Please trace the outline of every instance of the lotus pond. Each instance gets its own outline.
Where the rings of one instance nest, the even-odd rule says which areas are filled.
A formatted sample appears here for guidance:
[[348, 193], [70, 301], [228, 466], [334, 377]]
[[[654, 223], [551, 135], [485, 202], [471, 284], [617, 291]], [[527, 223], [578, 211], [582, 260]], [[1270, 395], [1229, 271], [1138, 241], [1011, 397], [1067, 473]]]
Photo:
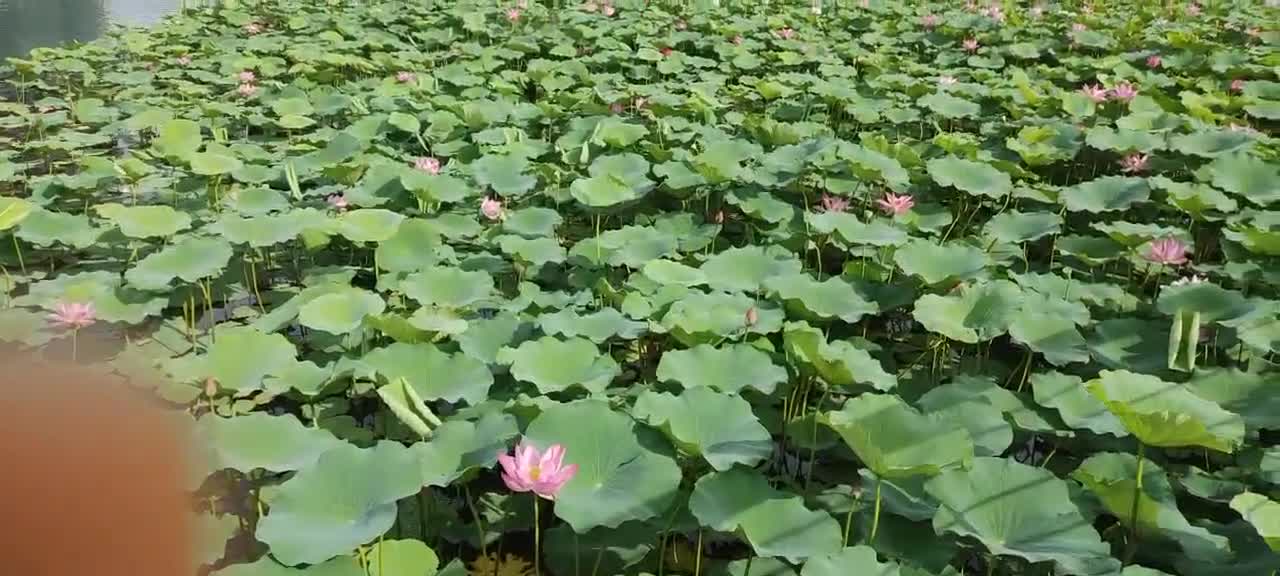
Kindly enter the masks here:
[[1191, 3], [1111, 2], [1050, 4], [601, 2], [577, 4], [277, 1], [184, 12], [148, 30], [121, 30], [83, 47], [40, 49], [1, 68], [0, 137], [0, 340], [48, 359], [105, 372], [191, 423], [195, 572], [222, 576], [657, 575], [1111, 575], [1264, 576], [1280, 569], [1280, 300], [1280, 148], [1272, 135], [1280, 115], [1280, 10], [1257, 2]]

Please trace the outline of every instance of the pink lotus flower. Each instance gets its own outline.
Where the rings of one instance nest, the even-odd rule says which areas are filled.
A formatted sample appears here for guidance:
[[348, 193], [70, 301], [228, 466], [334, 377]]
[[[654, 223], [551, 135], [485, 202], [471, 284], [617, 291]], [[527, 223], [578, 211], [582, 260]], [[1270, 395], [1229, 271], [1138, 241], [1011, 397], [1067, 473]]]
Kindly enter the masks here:
[[1120, 161], [1123, 171], [1127, 173], [1139, 173], [1148, 170], [1149, 154], [1139, 154], [1135, 153], [1126, 156]]
[[736, 45], [740, 45], [742, 44], [744, 40], [742, 36], [740, 35], [736, 35], [732, 38], [732, 42]]
[[987, 8], [985, 12], [988, 17], [997, 22], [1004, 22], [1006, 17], [999, 5], [993, 5], [992, 5]]
[[520, 19], [521, 15], [521, 11], [516, 8], [511, 8], [506, 11], [506, 18], [511, 22], [516, 22]]
[[921, 23], [924, 28], [928, 29], [932, 29], [936, 27], [940, 22], [940, 17], [934, 14], [927, 14], [921, 17]]
[[1100, 103], [1106, 101], [1108, 97], [1108, 91], [1100, 86], [1095, 84], [1084, 85], [1079, 91], [1095, 103]]
[[794, 30], [788, 27], [780, 29], [777, 33], [782, 38], [787, 40], [792, 39], [795, 33]]
[[940, 86], [950, 86], [955, 84], [958, 82], [956, 78], [948, 75], [944, 75], [939, 77], [937, 81]]
[[348, 200], [346, 199], [344, 195], [339, 194], [330, 196], [327, 198], [327, 202], [331, 207], [340, 212], [345, 211], [349, 206]]
[[717, 224], [723, 224], [725, 220], [725, 213], [721, 210], [716, 212], [713, 216], [713, 221]]
[[1171, 236], [1152, 241], [1148, 252], [1145, 256], [1147, 260], [1155, 263], [1167, 265], [1180, 265], [1186, 263], [1188, 260], [1186, 256], [1187, 246], [1182, 242]]
[[1160, 68], [1162, 64], [1162, 58], [1158, 55], [1151, 55], [1146, 59], [1146, 63], [1149, 68]]
[[503, 204], [501, 201], [490, 197], [486, 197], [481, 201], [480, 212], [487, 220], [502, 220], [505, 216], [505, 212]]
[[823, 194], [821, 198], [821, 211], [826, 212], [845, 212], [849, 205], [849, 200], [838, 196]]
[[974, 38], [970, 37], [965, 39], [962, 44], [964, 49], [970, 52], [974, 52], [978, 50], [979, 45], [978, 41]]
[[60, 302], [54, 306], [54, 312], [49, 315], [49, 320], [60, 327], [75, 331], [92, 325], [96, 320], [96, 309], [92, 303]]
[[1231, 92], [1243, 92], [1245, 85], [1245, 81], [1242, 79], [1236, 79], [1231, 82], [1230, 87]]
[[563, 465], [564, 446], [557, 444], [552, 445], [545, 452], [541, 452], [535, 447], [522, 441], [515, 449], [513, 455], [499, 454], [498, 460], [503, 470], [501, 476], [507, 487], [516, 492], [533, 492], [538, 496], [548, 500], [555, 500], [557, 493], [577, 474], [578, 464]]
[[613, 16], [616, 11], [613, 5], [606, 4], [601, 8], [601, 12], [604, 16], [609, 17]]
[[1187, 14], [1191, 16], [1197, 16], [1201, 14], [1201, 8], [1198, 4], [1194, 3], [1187, 4], [1186, 10]]
[[746, 326], [750, 327], [755, 325], [758, 321], [758, 311], [755, 306], [751, 306], [746, 311], [744, 319]]
[[900, 215], [905, 213], [911, 209], [914, 205], [914, 199], [909, 195], [905, 194], [901, 195], [897, 195], [893, 193], [886, 193], [884, 197], [876, 202], [886, 214], [895, 215]]
[[610, 104], [609, 108], [611, 113], [616, 114], [622, 114], [624, 110], [624, 105], [620, 102], [615, 102]]
[[242, 83], [251, 83], [256, 80], [256, 76], [254, 72], [246, 70], [239, 73], [238, 76], [238, 80]]
[[241, 96], [247, 98], [251, 97], [255, 95], [257, 91], [257, 86], [253, 84], [249, 83], [241, 83], [237, 89], [237, 93]]
[[1138, 93], [1137, 89], [1131, 84], [1127, 82], [1121, 82], [1111, 89], [1111, 95], [1115, 100], [1131, 101]]
[[255, 35], [261, 33], [263, 29], [261, 25], [255, 22], [250, 22], [252, 23], [245, 24], [243, 28], [245, 32], [250, 35]]
[[416, 74], [408, 71], [401, 71], [397, 73], [396, 78], [397, 82], [404, 83], [412, 83], [416, 82]]
[[663, 47], [658, 51], [660, 52], [662, 56], [666, 57], [670, 56], [673, 52], [673, 49], [670, 47]]
[[416, 169], [427, 172], [433, 175], [439, 174], [441, 167], [439, 160], [433, 157], [420, 157], [415, 160], [414, 165]]
[[1082, 32], [1088, 29], [1085, 24], [1077, 22], [1072, 24], [1072, 32]]
[[181, 66], [187, 66], [191, 64], [192, 60], [189, 55], [184, 55], [176, 58], [176, 63]]

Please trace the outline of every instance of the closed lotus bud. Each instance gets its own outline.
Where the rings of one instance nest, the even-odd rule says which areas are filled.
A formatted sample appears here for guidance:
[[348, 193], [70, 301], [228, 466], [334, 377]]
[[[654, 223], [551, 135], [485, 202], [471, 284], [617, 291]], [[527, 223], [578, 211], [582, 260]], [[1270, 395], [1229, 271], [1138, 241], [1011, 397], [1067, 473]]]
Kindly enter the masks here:
[[757, 323], [758, 319], [758, 312], [755, 306], [751, 306], [746, 312], [745, 317], [745, 321], [747, 326], [753, 326]]
[[206, 397], [212, 398], [217, 395], [218, 388], [217, 381], [211, 377], [205, 379], [203, 391]]

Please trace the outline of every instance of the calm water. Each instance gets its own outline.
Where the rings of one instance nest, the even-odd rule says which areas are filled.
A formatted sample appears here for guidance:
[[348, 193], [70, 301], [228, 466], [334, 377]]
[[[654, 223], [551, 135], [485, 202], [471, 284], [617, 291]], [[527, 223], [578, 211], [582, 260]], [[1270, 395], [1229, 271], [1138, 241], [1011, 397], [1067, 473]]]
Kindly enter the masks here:
[[53, 46], [72, 41], [87, 41], [96, 38], [112, 24], [144, 25], [153, 23], [178, 7], [180, 0], [0, 0], [0, 58], [24, 55], [32, 49], [38, 47]]

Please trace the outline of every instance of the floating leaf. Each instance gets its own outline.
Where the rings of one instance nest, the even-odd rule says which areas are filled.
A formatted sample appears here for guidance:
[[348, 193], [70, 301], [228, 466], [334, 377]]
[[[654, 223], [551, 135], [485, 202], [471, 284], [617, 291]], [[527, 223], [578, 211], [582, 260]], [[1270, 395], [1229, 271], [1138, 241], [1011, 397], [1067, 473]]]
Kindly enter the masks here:
[[920, 475], [935, 475], [947, 468], [965, 464], [973, 458], [973, 443], [966, 431], [942, 420], [923, 415], [894, 395], [862, 394], [845, 402], [841, 410], [823, 414], [823, 420], [839, 434], [864, 464], [878, 476], [891, 479]]
[[547, 336], [539, 339], [525, 342], [516, 348], [506, 348], [498, 352], [497, 362], [511, 365], [511, 373], [516, 379], [532, 383], [544, 394], [561, 391], [575, 385], [581, 386], [592, 392], [601, 392], [621, 370], [612, 358], [600, 354], [598, 348], [591, 341], [581, 338], [562, 340]]
[[781, 556], [796, 561], [813, 556], [827, 556], [841, 548], [841, 532], [837, 521], [826, 513], [809, 510], [800, 497], [776, 490], [770, 486], [766, 478], [755, 471], [741, 466], [736, 466], [728, 470], [705, 475], [695, 485], [689, 503], [689, 510], [702, 524], [719, 531], [740, 531], [759, 556]]
[[929, 175], [941, 186], [951, 186], [970, 194], [995, 198], [1001, 198], [1012, 192], [1012, 182], [1010, 176], [988, 164], [949, 156], [930, 160], [927, 166]]
[[736, 393], [749, 387], [770, 395], [777, 385], [786, 381], [787, 374], [785, 369], [772, 363], [768, 354], [754, 347], [743, 344], [732, 344], [718, 349], [705, 343], [686, 350], [669, 350], [663, 353], [655, 374], [659, 380], [678, 382], [687, 388], [706, 386], [728, 393]]
[[1086, 385], [1090, 393], [1101, 401], [1124, 425], [1127, 430], [1147, 445], [1163, 447], [1201, 446], [1222, 452], [1233, 452], [1244, 440], [1244, 423], [1239, 415], [1226, 411], [1216, 404], [1197, 396], [1178, 384], [1163, 381], [1156, 377], [1129, 372], [1104, 370], [1097, 379], [1089, 381]]
[[773, 438], [752, 412], [751, 404], [739, 397], [721, 394], [704, 385], [688, 389], [678, 396], [662, 393], [647, 392], [638, 397], [632, 412], [635, 416], [665, 431], [682, 451], [704, 458], [715, 470], [726, 471], [737, 464], [752, 466], [773, 455]]

